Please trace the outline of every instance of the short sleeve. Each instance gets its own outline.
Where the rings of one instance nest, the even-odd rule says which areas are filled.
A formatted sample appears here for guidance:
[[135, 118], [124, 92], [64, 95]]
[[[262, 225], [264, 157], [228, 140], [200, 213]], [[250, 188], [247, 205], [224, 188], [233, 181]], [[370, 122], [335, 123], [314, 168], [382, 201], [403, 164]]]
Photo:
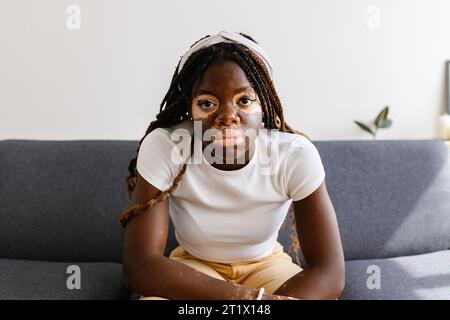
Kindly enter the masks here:
[[301, 136], [294, 141], [290, 147], [286, 158], [285, 177], [287, 193], [293, 201], [297, 201], [307, 197], [317, 189], [325, 179], [325, 172], [320, 155], [314, 144], [305, 137]]
[[161, 191], [168, 189], [172, 184], [174, 179], [178, 173], [182, 166], [182, 160], [178, 153], [173, 152], [175, 145], [171, 140], [169, 132], [161, 128], [156, 128], [145, 137], [140, 146], [138, 154], [136, 168], [140, 175], [148, 182]]

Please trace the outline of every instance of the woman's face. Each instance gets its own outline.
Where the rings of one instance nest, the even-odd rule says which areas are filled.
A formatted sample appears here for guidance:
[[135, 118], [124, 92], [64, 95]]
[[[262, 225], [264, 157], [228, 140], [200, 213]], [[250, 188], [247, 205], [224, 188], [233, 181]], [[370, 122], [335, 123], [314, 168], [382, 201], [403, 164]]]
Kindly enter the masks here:
[[[208, 67], [201, 78], [194, 83], [192, 94], [191, 113], [194, 121], [201, 121], [202, 127], [202, 137], [207, 129], [216, 129], [220, 134], [211, 136], [212, 143], [223, 148], [236, 148], [238, 145], [245, 144], [245, 150], [248, 151], [249, 143], [253, 143], [258, 134], [262, 121], [262, 109], [258, 96], [248, 80], [244, 72], [237, 63], [230, 61], [226, 61], [219, 64], [213, 64]], [[245, 132], [256, 133], [249, 135]]]

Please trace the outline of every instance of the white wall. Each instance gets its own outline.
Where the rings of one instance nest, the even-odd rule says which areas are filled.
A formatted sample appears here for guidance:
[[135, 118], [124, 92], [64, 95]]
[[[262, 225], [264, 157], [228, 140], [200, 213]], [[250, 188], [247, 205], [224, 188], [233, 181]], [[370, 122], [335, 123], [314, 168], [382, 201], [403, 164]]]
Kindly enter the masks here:
[[[213, 1], [183, 1], [39, 0], [0, 0], [0, 139], [18, 138], [37, 139], [140, 139], [157, 112], [179, 58], [192, 43], [201, 37], [223, 30], [241, 31], [252, 35], [268, 52], [274, 64], [276, 85], [285, 107], [288, 123], [307, 133], [315, 140], [366, 139], [371, 138], [355, 126], [352, 120], [370, 121], [384, 105], [390, 105], [394, 126], [378, 135], [380, 139], [423, 139], [436, 137], [436, 123], [445, 106], [444, 61], [450, 59], [450, 0], [367, 0]], [[81, 8], [81, 30], [68, 30], [66, 8], [73, 3]], [[380, 30], [373, 30], [366, 24], [371, 21], [368, 5], [377, 5], [381, 10]]]

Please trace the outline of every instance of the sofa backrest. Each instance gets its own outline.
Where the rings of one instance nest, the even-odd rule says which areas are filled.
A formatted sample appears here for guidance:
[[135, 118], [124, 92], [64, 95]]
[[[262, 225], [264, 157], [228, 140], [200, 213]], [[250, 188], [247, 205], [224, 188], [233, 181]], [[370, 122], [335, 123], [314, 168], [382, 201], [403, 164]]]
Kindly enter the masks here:
[[324, 163], [327, 187], [337, 215], [346, 259], [368, 259], [417, 254], [450, 248], [450, 162], [449, 149], [441, 140], [390, 140], [368, 141], [319, 141], [315, 143]]
[[[138, 145], [138, 141], [93, 140], [51, 141], [33, 140], [3, 140], [0, 145], [0, 258], [13, 258], [55, 261], [103, 261], [120, 262], [122, 258], [122, 241], [123, 231], [117, 221], [120, 212], [128, 206], [129, 202], [126, 196], [125, 179], [129, 161], [133, 156]], [[326, 184], [337, 215], [346, 259], [368, 259], [421, 253], [450, 248], [450, 160], [448, 148], [440, 140], [394, 141], [315, 141], [326, 170]], [[285, 228], [280, 232], [279, 239], [287, 251], [291, 246], [289, 226], [292, 222], [288, 215]], [[170, 252], [177, 244], [171, 223], [166, 255]]]
[[122, 258], [122, 228], [117, 221], [120, 212], [129, 205], [126, 195], [125, 178], [128, 172], [128, 164], [137, 147], [137, 141], [98, 141], [92, 140], [76, 141], [5, 140], [0, 142], [0, 257], [55, 261], [101, 261], [120, 262]]

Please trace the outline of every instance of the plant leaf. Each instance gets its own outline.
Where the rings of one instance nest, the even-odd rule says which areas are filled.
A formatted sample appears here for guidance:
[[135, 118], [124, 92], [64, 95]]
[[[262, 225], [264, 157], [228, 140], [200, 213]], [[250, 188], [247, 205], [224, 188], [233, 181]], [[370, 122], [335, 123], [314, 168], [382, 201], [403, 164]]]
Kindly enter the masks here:
[[392, 120], [388, 119], [385, 120], [385, 121], [380, 124], [378, 128], [387, 128], [391, 127], [392, 123]]
[[365, 124], [361, 122], [357, 121], [354, 120], [354, 121], [360, 128], [374, 136], [375, 135], [373, 131]]
[[374, 125], [377, 127], [381, 127], [380, 126], [387, 118], [389, 110], [389, 106], [385, 106], [381, 112], [379, 113], [374, 121]]

